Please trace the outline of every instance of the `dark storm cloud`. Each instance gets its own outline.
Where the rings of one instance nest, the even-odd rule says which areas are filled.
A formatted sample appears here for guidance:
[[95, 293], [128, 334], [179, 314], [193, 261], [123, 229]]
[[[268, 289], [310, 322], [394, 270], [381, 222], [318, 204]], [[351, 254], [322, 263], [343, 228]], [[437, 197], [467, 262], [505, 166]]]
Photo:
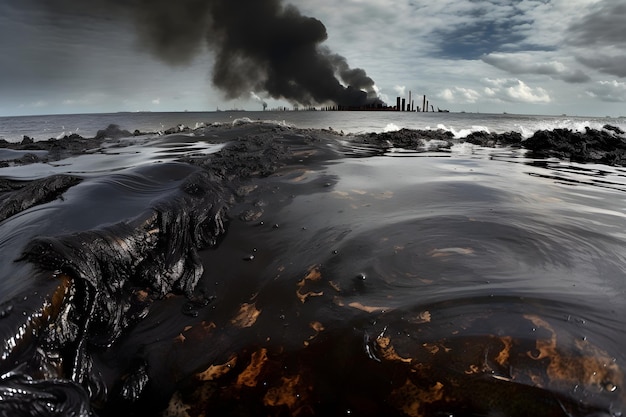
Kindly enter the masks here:
[[604, 73], [621, 77], [626, 77], [626, 38], [624, 27], [626, 20], [626, 3], [622, 2], [605, 0], [594, 5], [592, 11], [570, 26], [567, 32], [569, 44], [578, 47], [584, 51], [577, 55], [578, 61], [589, 67]]
[[440, 34], [439, 50], [441, 57], [453, 59], [479, 59], [482, 55], [505, 48], [509, 45], [520, 44], [525, 38], [521, 35], [516, 33], [511, 28], [510, 21], [504, 20], [502, 21], [475, 21], [468, 25], [464, 25], [445, 32]]
[[626, 56], [624, 55], [615, 56], [605, 55], [598, 53], [588, 56], [579, 56], [578, 61], [589, 67], [594, 68], [603, 73], [620, 77], [626, 77]]
[[570, 26], [568, 32], [569, 32], [568, 43], [578, 46], [595, 46], [593, 45], [606, 46], [612, 45], [622, 48], [626, 48], [626, 38], [624, 30], [624, 26], [626, 21], [626, 3], [615, 0], [606, 0], [600, 2], [594, 6], [594, 10]]
[[88, 5], [79, 0], [48, 0], [45, 4], [57, 13], [97, 14], [104, 18], [127, 17], [136, 28], [140, 44], [161, 59], [171, 64], [187, 63], [206, 45], [215, 52], [212, 82], [230, 98], [249, 95], [250, 91], [264, 91], [273, 98], [283, 98], [303, 104], [318, 104], [331, 102], [347, 105], [362, 105], [377, 100], [373, 81], [362, 69], [350, 69], [344, 58], [331, 52], [321, 44], [327, 39], [326, 27], [319, 20], [304, 16], [294, 7], [283, 5], [281, 0], [243, 0], [233, 1], [211, 0], [95, 0]]
[[[24, 86], [28, 86], [28, 90], [33, 92], [44, 89], [51, 84], [61, 88], [70, 88], [75, 80], [67, 75], [79, 69], [83, 64], [81, 57], [97, 48], [90, 48], [68, 35], [68, 31], [59, 28], [72, 28], [84, 31], [86, 27], [90, 33], [99, 34], [91, 29], [97, 27], [93, 21], [68, 19], [64, 16], [57, 16], [53, 19], [48, 19], [49, 15], [41, 10], [41, 5], [31, 0], [1, 0], [0, 5], [0, 37], [2, 44], [2, 53], [0, 53], [0, 91], [4, 94], [14, 93], [25, 94]], [[99, 41], [97, 36], [91, 39], [96, 45]]]

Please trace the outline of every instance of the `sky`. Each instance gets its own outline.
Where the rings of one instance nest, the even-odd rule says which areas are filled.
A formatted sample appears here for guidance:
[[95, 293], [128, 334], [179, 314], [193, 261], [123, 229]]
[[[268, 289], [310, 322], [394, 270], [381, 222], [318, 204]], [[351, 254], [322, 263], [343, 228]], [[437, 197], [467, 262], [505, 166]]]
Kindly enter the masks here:
[[[135, 111], [207, 111], [236, 109], [261, 110], [263, 101], [269, 107], [321, 104], [340, 83], [343, 94], [349, 83], [376, 95], [387, 104], [395, 105], [396, 96], [408, 97], [409, 90], [419, 107], [425, 94], [435, 108], [467, 112], [597, 116], [626, 116], [626, 3], [622, 0], [321, 0], [241, 0], [233, 3], [220, 0], [89, 0], [0, 0], [0, 116]], [[322, 88], [316, 84], [330, 68], [341, 75], [332, 76]], [[260, 25], [267, 9], [281, 18]], [[328, 95], [320, 95], [318, 89], [329, 90]], [[268, 55], [256, 54], [265, 47]]]

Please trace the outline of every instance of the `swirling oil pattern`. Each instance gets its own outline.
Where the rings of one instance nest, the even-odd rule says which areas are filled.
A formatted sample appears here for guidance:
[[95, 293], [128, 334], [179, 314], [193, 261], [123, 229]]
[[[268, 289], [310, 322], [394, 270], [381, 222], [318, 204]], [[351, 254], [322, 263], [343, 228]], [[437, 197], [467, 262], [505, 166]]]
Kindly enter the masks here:
[[0, 305], [0, 416], [62, 416], [313, 416], [620, 416], [624, 413], [626, 234], [626, 171], [620, 167], [537, 156], [517, 147], [488, 148], [455, 140], [444, 133], [417, 134], [411, 131], [351, 136], [328, 130], [299, 129], [283, 125], [249, 123], [205, 128], [194, 137], [166, 136], [149, 143], [145, 155], [137, 143], [129, 145], [136, 154], [130, 161], [106, 148], [90, 171], [88, 161], [72, 160], [62, 169], [28, 178], [22, 166], [14, 179], [16, 189], [2, 194]]

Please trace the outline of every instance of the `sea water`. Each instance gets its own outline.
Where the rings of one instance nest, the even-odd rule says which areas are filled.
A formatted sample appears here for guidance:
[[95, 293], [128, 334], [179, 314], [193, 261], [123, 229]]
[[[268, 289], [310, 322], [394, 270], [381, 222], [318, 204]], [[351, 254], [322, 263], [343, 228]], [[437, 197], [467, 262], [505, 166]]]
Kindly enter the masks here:
[[[347, 326], [365, 340], [363, 348], [353, 354], [365, 361], [380, 359], [369, 350], [369, 336], [393, 331], [417, 347], [425, 344], [410, 318], [416, 315], [429, 324], [427, 342], [446, 340], [451, 346], [462, 345], [458, 340], [491, 334], [524, 340], [534, 346], [536, 336], [549, 344], [551, 332], [569, 337], [558, 341], [571, 347], [589, 344], [610, 365], [625, 369], [626, 287], [626, 168], [534, 158], [521, 149], [485, 148], [457, 141], [450, 149], [388, 149], [384, 154], [370, 154], [349, 143], [350, 134], [396, 130], [401, 128], [450, 130], [458, 139], [473, 131], [518, 132], [528, 138], [535, 130], [561, 128], [582, 130], [610, 124], [626, 130], [625, 119], [433, 113], [423, 114], [380, 112], [217, 112], [213, 113], [166, 113], [48, 116], [0, 119], [2, 137], [15, 141], [25, 134], [38, 140], [74, 133], [89, 137], [112, 122], [125, 129], [155, 132], [145, 136], [123, 138], [116, 145], [62, 161], [1, 168], [0, 175], [11, 179], [33, 179], [61, 173], [83, 176], [87, 181], [69, 191], [63, 199], [39, 206], [0, 223], [0, 249], [5, 272], [29, 240], [38, 236], [98, 227], [98, 219], [109, 225], [170, 192], [175, 184], [168, 176], [180, 157], [216, 153], [222, 148], [199, 134], [162, 135], [158, 133], [178, 124], [193, 127], [256, 122], [308, 129], [329, 129], [346, 134], [335, 145], [346, 156], [312, 171], [303, 166], [294, 173], [272, 177], [275, 192], [257, 197], [268, 206], [258, 222], [248, 223], [234, 219], [218, 249], [201, 252], [202, 262], [207, 268], [200, 285], [216, 297], [215, 307], [199, 311], [194, 319], [175, 313], [183, 301], [166, 300], [99, 360], [104, 370], [117, 364], [109, 356], [129, 357], [137, 345], [163, 362], [162, 379], [177, 366], [190, 370], [216, 361], [218, 349], [242, 349], [256, 343], [302, 344], [301, 323], [320, 322], [328, 328]], [[210, 339], [192, 356], [180, 356], [167, 345], [182, 329], [230, 315], [242, 302], [253, 303], [262, 310], [257, 335], [231, 332], [215, 346]], [[599, 395], [606, 411], [618, 416], [624, 388], [606, 380], [592, 382], [598, 391], [591, 392], [574, 382], [554, 392], [577, 400]], [[332, 284], [301, 307], [295, 296], [298, 283], [315, 267]], [[7, 272], [0, 283], [5, 300], [24, 284]], [[523, 357], [540, 358], [543, 353], [530, 349]], [[364, 311], [372, 315], [368, 321], [356, 315]], [[525, 327], [519, 325], [521, 316], [527, 318]]]
[[132, 132], [136, 130], [144, 132], [162, 132], [175, 126], [186, 126], [192, 129], [204, 125], [231, 123], [241, 119], [285, 124], [302, 128], [331, 129], [348, 133], [359, 133], [380, 132], [404, 128], [432, 130], [441, 129], [453, 132], [456, 137], [463, 137], [472, 132], [483, 131], [496, 133], [519, 132], [525, 137], [530, 137], [536, 130], [550, 130], [558, 128], [570, 129], [578, 131], [588, 127], [598, 129], [607, 124], [626, 130], [626, 118], [601, 118], [597, 117], [522, 115], [472, 113], [456, 113], [376, 112], [295, 111], [294, 111], [239, 112], [225, 111], [221, 112], [194, 112], [160, 113], [154, 112], [33, 116], [9, 117], [0, 117], [0, 137], [8, 141], [21, 141], [24, 134], [38, 141], [74, 134], [92, 138], [101, 129], [112, 123]]

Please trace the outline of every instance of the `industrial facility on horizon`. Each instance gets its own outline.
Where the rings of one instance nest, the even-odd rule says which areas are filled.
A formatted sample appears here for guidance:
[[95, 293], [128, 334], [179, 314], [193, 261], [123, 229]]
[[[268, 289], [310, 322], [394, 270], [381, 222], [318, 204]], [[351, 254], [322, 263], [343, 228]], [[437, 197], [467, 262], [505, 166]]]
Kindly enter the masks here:
[[[408, 100], [399, 96], [396, 99], [396, 106], [389, 106], [379, 100], [375, 103], [367, 104], [360, 106], [337, 105], [331, 106], [323, 106], [319, 108], [312, 106], [301, 108], [298, 104], [294, 105], [292, 109], [285, 107], [275, 108], [270, 110], [277, 111], [357, 111], [390, 111], [413, 112], [450, 112], [447, 110], [438, 108], [435, 110], [434, 106], [427, 101], [427, 96], [423, 94], [422, 101], [422, 106], [416, 106], [415, 102], [412, 98], [412, 92], [409, 90]], [[263, 102], [263, 110], [267, 110], [267, 105]]]

